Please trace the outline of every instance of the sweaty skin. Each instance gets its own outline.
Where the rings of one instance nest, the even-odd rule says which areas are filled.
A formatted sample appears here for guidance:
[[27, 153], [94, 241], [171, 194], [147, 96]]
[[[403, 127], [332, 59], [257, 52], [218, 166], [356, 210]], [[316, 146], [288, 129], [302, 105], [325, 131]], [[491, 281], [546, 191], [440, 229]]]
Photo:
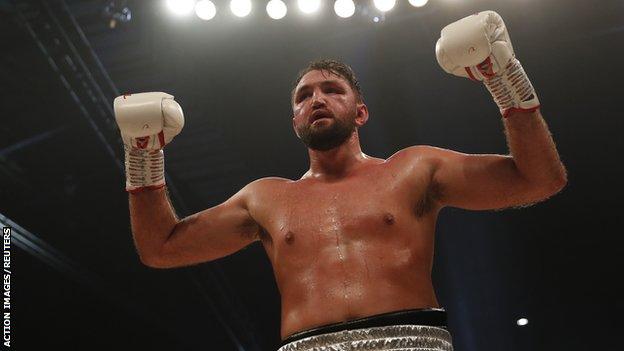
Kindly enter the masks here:
[[[281, 337], [286, 337], [296, 332], [328, 324], [391, 311], [438, 306], [431, 280], [435, 224], [441, 208], [449, 206], [473, 210], [497, 209], [530, 204], [548, 198], [562, 189], [566, 183], [566, 173], [545, 122], [538, 111], [529, 113], [515, 112], [503, 121], [511, 155], [473, 155], [427, 146], [414, 146], [401, 150], [386, 160], [370, 157], [361, 152], [358, 130], [368, 119], [368, 109], [342, 77], [323, 71], [310, 71], [300, 80], [293, 97], [293, 128], [298, 135], [321, 135], [331, 127], [355, 125], [353, 133], [339, 146], [324, 151], [308, 148], [311, 168], [298, 180], [265, 178], [252, 182], [221, 204], [180, 220], [176, 216], [163, 188], [129, 195], [133, 236], [141, 261], [150, 267], [170, 268], [210, 261], [233, 253], [255, 241], [261, 241], [271, 262], [281, 297], [282, 310]], [[327, 133], [323, 135], [344, 135], [339, 133]]]
[[432, 261], [435, 223], [439, 207], [427, 194], [432, 171], [425, 165], [407, 165], [399, 153], [388, 160], [369, 158], [342, 180], [328, 181], [306, 178], [296, 181], [275, 178], [259, 181], [249, 201], [249, 213], [262, 228], [259, 236], [271, 262], [282, 300], [282, 337], [301, 330], [336, 322], [387, 312], [405, 309], [438, 306], [430, 278]]

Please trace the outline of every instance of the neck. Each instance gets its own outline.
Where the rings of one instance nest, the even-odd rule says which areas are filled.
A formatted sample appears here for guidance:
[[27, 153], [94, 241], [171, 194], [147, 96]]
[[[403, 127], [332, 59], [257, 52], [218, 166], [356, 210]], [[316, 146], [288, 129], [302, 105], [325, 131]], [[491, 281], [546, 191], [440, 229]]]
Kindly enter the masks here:
[[362, 152], [357, 131], [357, 129], [345, 142], [336, 148], [325, 151], [314, 150], [308, 148], [308, 152], [310, 160], [310, 169], [302, 178], [308, 177], [321, 179], [334, 178], [338, 178], [346, 175], [353, 170], [367, 161], [370, 158]]

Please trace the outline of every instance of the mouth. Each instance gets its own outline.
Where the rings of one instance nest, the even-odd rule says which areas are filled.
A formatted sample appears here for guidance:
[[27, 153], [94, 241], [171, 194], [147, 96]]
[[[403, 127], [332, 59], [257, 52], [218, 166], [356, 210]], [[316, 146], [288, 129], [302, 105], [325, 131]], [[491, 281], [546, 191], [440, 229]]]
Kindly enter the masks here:
[[329, 119], [333, 118], [333, 116], [330, 111], [324, 110], [317, 110], [312, 113], [309, 120], [311, 124], [318, 120], [323, 119]]

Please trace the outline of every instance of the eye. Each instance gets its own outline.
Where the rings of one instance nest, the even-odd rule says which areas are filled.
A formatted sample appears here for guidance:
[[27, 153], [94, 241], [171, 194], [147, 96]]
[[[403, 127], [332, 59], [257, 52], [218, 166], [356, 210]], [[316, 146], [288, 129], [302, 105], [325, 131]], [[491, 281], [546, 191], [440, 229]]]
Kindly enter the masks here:
[[335, 87], [329, 87], [325, 89], [326, 93], [336, 94], [340, 94], [344, 91], [342, 89]]
[[300, 102], [304, 100], [310, 96], [310, 94], [308, 93], [303, 93], [299, 95], [298, 96], [296, 100], [298, 102]]

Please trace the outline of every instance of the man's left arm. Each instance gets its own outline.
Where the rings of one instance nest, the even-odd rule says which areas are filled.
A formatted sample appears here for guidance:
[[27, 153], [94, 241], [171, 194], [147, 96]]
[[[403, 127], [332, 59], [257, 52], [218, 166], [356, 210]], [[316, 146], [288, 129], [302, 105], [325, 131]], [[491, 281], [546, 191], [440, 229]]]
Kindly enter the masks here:
[[546, 124], [539, 111], [540, 105], [537, 95], [521, 64], [516, 58], [507, 29], [500, 15], [492, 11], [485, 11], [464, 18], [445, 27], [436, 45], [436, 57], [441, 67], [448, 73], [478, 81], [482, 81], [498, 106], [503, 117], [510, 155], [469, 155], [436, 148], [429, 148], [423, 155], [433, 162], [433, 174], [432, 181], [435, 198], [443, 205], [472, 209], [494, 209], [524, 205], [542, 200], [560, 191], [567, 182], [566, 172]]
[[562, 189], [567, 184], [567, 173], [561, 161], [553, 139], [545, 121], [539, 110], [532, 112], [513, 111], [504, 120], [505, 130], [508, 146], [517, 171], [528, 183], [533, 184], [542, 191], [545, 197], [551, 196]]
[[511, 155], [481, 154], [467, 154], [435, 147], [423, 146], [419, 147], [417, 153], [432, 165], [432, 198], [441, 205], [473, 210], [499, 209], [526, 205], [538, 202], [550, 197], [560, 191], [567, 184], [567, 175], [547, 126], [538, 109], [537, 110], [532, 112], [513, 111], [504, 119], [505, 129]]

